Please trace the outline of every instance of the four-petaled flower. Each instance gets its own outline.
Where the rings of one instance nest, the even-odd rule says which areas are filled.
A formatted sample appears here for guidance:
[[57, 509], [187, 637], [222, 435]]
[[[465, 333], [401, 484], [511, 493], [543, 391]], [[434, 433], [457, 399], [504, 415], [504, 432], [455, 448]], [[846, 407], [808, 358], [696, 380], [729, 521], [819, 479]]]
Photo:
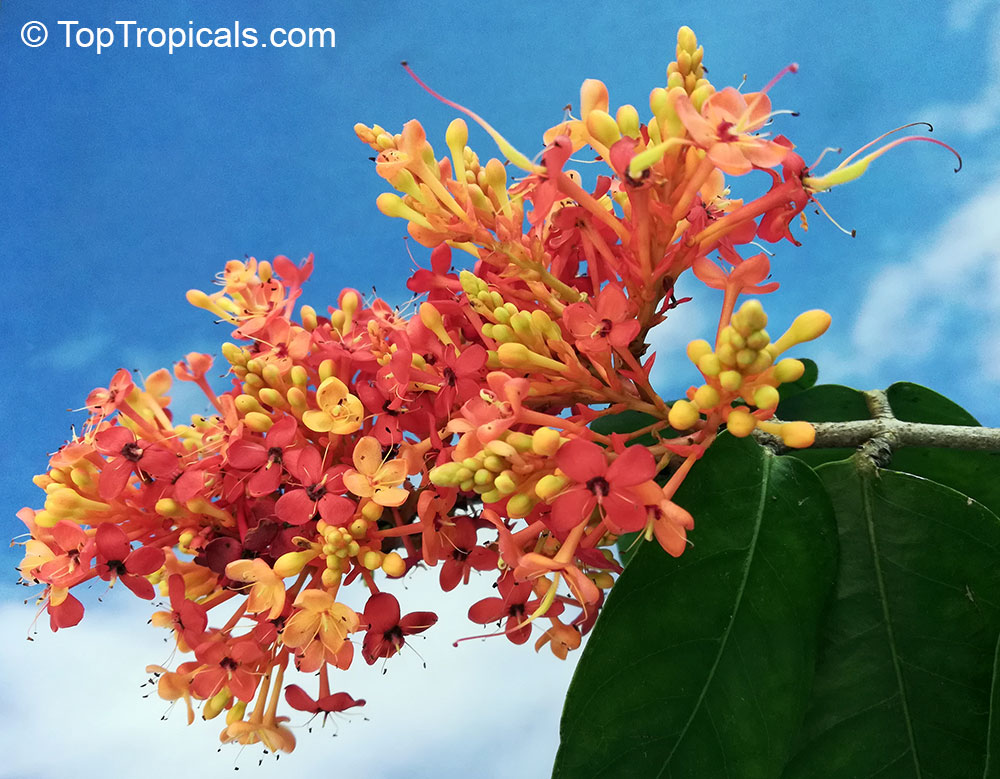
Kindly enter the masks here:
[[348, 490], [359, 497], [370, 498], [378, 505], [389, 507], [401, 506], [406, 500], [410, 492], [398, 486], [405, 480], [407, 473], [406, 462], [401, 459], [383, 460], [381, 446], [374, 437], [366, 436], [359, 440], [354, 449], [353, 456], [355, 470], [348, 470], [343, 477], [343, 481]]
[[118, 496], [125, 487], [133, 471], [143, 477], [167, 477], [173, 474], [178, 467], [176, 456], [159, 443], [149, 443], [136, 437], [134, 433], [127, 428], [115, 426], [104, 430], [95, 436], [95, 445], [98, 452], [109, 457], [101, 470], [98, 485], [98, 492], [101, 498], [107, 500]]
[[639, 321], [631, 315], [627, 298], [621, 288], [613, 284], [607, 284], [597, 295], [593, 305], [585, 302], [575, 303], [567, 307], [563, 314], [563, 320], [575, 340], [576, 347], [585, 353], [597, 355], [610, 352], [611, 348], [626, 349], [639, 333], [641, 325]]
[[233, 442], [228, 451], [228, 463], [237, 468], [253, 472], [247, 482], [247, 494], [252, 497], [259, 497], [273, 493], [279, 488], [282, 472], [282, 466], [285, 448], [292, 444], [295, 439], [298, 426], [295, 417], [286, 416], [273, 425], [265, 435], [262, 443], [242, 437]]
[[393, 595], [380, 591], [369, 598], [362, 617], [367, 626], [367, 631], [363, 641], [362, 654], [368, 664], [374, 664], [378, 658], [387, 658], [396, 654], [405, 643], [405, 636], [420, 633], [437, 623], [437, 616], [431, 612], [413, 612], [401, 618], [399, 603]]
[[97, 562], [95, 569], [98, 575], [107, 582], [118, 579], [137, 596], [146, 600], [151, 600], [155, 594], [153, 586], [146, 577], [160, 569], [165, 561], [164, 550], [155, 546], [142, 546], [133, 550], [126, 534], [119, 526], [110, 524], [103, 524], [97, 527], [95, 539]]
[[789, 148], [763, 136], [751, 134], [766, 123], [771, 115], [771, 100], [763, 93], [741, 93], [733, 87], [727, 87], [705, 99], [700, 113], [695, 110], [690, 98], [682, 88], [671, 91], [678, 116], [696, 145], [705, 150], [708, 158], [715, 167], [730, 175], [740, 175], [750, 172], [754, 167], [771, 168], [781, 163]]
[[307, 522], [317, 513], [329, 524], [344, 525], [354, 513], [355, 507], [353, 502], [337, 493], [332, 484], [341, 478], [337, 469], [323, 469], [323, 458], [313, 446], [289, 452], [285, 462], [285, 469], [297, 479], [301, 487], [287, 490], [276, 502], [275, 512], [281, 520], [292, 525], [301, 525]]
[[557, 467], [576, 484], [563, 492], [554, 501], [547, 524], [558, 534], [564, 534], [589, 518], [595, 508], [599, 507], [607, 521], [617, 527], [637, 529], [645, 524], [645, 511], [632, 488], [652, 479], [656, 472], [656, 461], [647, 449], [637, 446], [629, 447], [609, 465], [605, 450], [596, 444], [582, 439], [574, 439], [561, 447], [556, 454]]
[[331, 376], [324, 380], [316, 390], [316, 402], [320, 409], [306, 410], [302, 416], [302, 422], [308, 428], [316, 432], [330, 432], [336, 435], [346, 435], [359, 429], [364, 415], [364, 407], [359, 398], [351, 394], [346, 384], [336, 377]]
[[167, 581], [171, 611], [155, 612], [151, 617], [152, 624], [158, 627], [171, 627], [178, 637], [178, 646], [183, 652], [200, 643], [207, 627], [207, 613], [204, 607], [186, 597], [186, 588], [183, 576], [179, 574], [172, 574]]
[[326, 661], [344, 669], [349, 666], [353, 655], [353, 645], [346, 641], [348, 635], [358, 629], [360, 623], [358, 615], [346, 605], [339, 603], [331, 593], [318, 589], [307, 589], [299, 593], [293, 605], [296, 611], [287, 621], [281, 634], [281, 642], [291, 648], [298, 650], [301, 656], [299, 663], [299, 669], [308, 672], [318, 670]]
[[349, 708], [364, 706], [366, 702], [364, 699], [355, 699], [346, 692], [340, 692], [322, 696], [315, 700], [297, 685], [288, 685], [285, 689], [285, 700], [293, 709], [314, 714], [322, 713], [324, 725], [329, 714], [343, 711]]
[[285, 601], [285, 590], [282, 578], [261, 558], [236, 560], [227, 564], [225, 571], [227, 576], [235, 581], [252, 583], [246, 609], [248, 613], [258, 613], [267, 612], [266, 620], [274, 620], [283, 612]]

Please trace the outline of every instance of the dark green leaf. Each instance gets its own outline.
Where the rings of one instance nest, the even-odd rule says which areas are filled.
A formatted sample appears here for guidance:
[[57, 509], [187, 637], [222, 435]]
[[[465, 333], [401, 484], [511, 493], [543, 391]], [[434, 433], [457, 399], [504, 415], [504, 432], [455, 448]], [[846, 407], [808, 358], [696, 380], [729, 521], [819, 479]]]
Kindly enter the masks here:
[[895, 417], [903, 421], [953, 425], [968, 425], [979, 426], [979, 422], [970, 414], [952, 401], [936, 392], [920, 385], [908, 382], [896, 382], [885, 391]]
[[[920, 475], [955, 489], [979, 501], [992, 511], [1000, 516], [1000, 453], [993, 453], [924, 447], [908, 447], [896, 450], [891, 461], [891, 469]], [[966, 411], [948, 399], [922, 386], [909, 383], [896, 383], [887, 389], [887, 396], [895, 416], [902, 421], [955, 425], [978, 425], [976, 419]]]
[[1000, 640], [998, 640], [994, 656], [992, 681], [990, 699], [990, 709], [984, 770], [983, 775], [984, 779], [1000, 779]]
[[947, 487], [907, 474], [878, 469], [857, 455], [850, 460], [828, 464], [817, 470], [833, 501], [839, 525], [840, 557], [836, 596], [825, 621], [813, 696], [796, 757], [786, 770], [785, 777], [973, 777], [983, 772], [994, 650], [1000, 628], [1000, 520], [981, 505]]
[[[812, 422], [840, 422], [871, 418], [863, 394], [855, 389], [840, 385], [819, 385], [798, 393], [780, 402], [776, 412], [777, 417], [784, 421], [802, 420]], [[829, 462], [845, 459], [853, 454], [853, 449], [817, 449], [798, 450], [792, 454], [813, 467]]]
[[581, 659], [566, 700], [554, 777], [607, 777], [774, 777], [785, 763], [802, 718], [811, 686], [820, 614], [832, 584], [836, 554], [834, 522], [828, 499], [814, 472], [795, 459], [771, 456], [750, 440], [722, 436], [689, 475], [676, 499], [696, 516], [691, 548], [674, 560], [653, 543], [643, 543], [611, 593]]
[[[599, 434], [608, 435], [615, 433], [628, 434], [648, 426], [660, 420], [649, 414], [633, 410], [627, 410], [617, 414], [600, 416], [591, 423], [590, 428]], [[646, 446], [651, 446], [658, 443], [652, 434], [646, 434], [629, 442], [629, 445], [640, 444]], [[665, 431], [658, 431], [661, 436], [665, 437], [677, 435], [668, 427]]]
[[619, 561], [623, 566], [628, 564], [640, 548], [643, 542], [639, 540], [642, 533], [638, 532], [627, 533], [618, 538], [617, 544]]
[[800, 393], [814, 386], [818, 378], [818, 368], [815, 362], [807, 358], [799, 358], [806, 368], [803, 375], [796, 381], [783, 384], [779, 386], [779, 394], [782, 401], [792, 396]]

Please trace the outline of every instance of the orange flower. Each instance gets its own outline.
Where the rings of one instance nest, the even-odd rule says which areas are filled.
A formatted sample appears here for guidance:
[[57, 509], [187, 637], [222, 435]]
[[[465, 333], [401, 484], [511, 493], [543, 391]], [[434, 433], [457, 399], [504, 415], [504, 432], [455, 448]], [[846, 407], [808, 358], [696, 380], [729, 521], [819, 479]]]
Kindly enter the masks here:
[[771, 114], [771, 102], [763, 92], [744, 95], [730, 86], [704, 100], [700, 114], [696, 111], [687, 93], [681, 88], [672, 89], [674, 105], [678, 115], [695, 144], [706, 151], [708, 157], [715, 166], [727, 174], [741, 175], [749, 172], [753, 167], [770, 168], [780, 164], [788, 151], [787, 147], [752, 133], [767, 122]]
[[285, 591], [282, 578], [276, 574], [266, 562], [259, 558], [237, 560], [230, 562], [226, 567], [226, 575], [233, 580], [253, 583], [248, 599], [247, 610], [250, 614], [268, 611], [267, 620], [274, 620], [282, 613], [285, 602]]
[[343, 475], [344, 485], [355, 495], [370, 498], [379, 505], [387, 507], [396, 507], [402, 505], [409, 495], [408, 491], [398, 486], [406, 479], [407, 469], [405, 461], [401, 459], [382, 461], [382, 447], [374, 437], [366, 436], [358, 441], [352, 454], [356, 470], [351, 470]]
[[[300, 593], [293, 604], [297, 610], [286, 623], [282, 635], [282, 643], [291, 648], [300, 650], [303, 656], [299, 666], [302, 671], [310, 672], [318, 669], [327, 661], [341, 668], [348, 664], [353, 654], [353, 646], [346, 642], [347, 635], [357, 630], [359, 625], [359, 617], [352, 609], [337, 601], [329, 591], [318, 589], [307, 589]], [[345, 650], [349, 656], [344, 658]]]
[[349, 392], [348, 387], [338, 378], [331, 376], [321, 383], [316, 392], [316, 401], [320, 409], [304, 411], [301, 422], [308, 428], [316, 432], [331, 432], [337, 435], [344, 435], [354, 432], [360, 428], [364, 413], [364, 406], [357, 397]]

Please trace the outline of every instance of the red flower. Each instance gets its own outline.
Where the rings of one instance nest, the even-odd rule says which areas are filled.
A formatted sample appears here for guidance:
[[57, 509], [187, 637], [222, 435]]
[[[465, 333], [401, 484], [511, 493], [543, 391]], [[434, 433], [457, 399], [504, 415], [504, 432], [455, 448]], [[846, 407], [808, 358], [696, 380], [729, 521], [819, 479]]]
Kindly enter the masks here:
[[275, 506], [275, 512], [281, 520], [292, 525], [301, 525], [307, 522], [318, 512], [327, 523], [334, 525], [345, 525], [355, 511], [355, 503], [331, 490], [331, 480], [340, 481], [336, 469], [323, 470], [321, 455], [314, 447], [290, 451], [284, 466], [303, 486], [288, 491], [279, 498]]
[[216, 639], [200, 644], [195, 651], [196, 657], [203, 667], [195, 676], [192, 683], [192, 689], [197, 697], [207, 700], [211, 698], [221, 690], [226, 685], [235, 697], [246, 702], [252, 699], [257, 688], [260, 676], [257, 672], [257, 666], [265, 656], [254, 640], [244, 639]]
[[399, 605], [397, 599], [389, 593], [381, 592], [371, 596], [366, 605], [362, 618], [369, 625], [363, 641], [362, 654], [368, 664], [374, 664], [377, 659], [382, 657], [387, 658], [397, 653], [405, 643], [405, 636], [420, 633], [437, 623], [437, 616], [430, 612], [413, 612], [401, 618]]
[[64, 591], [64, 598], [55, 604], [52, 599], [54, 593], [50, 594], [47, 608], [50, 618], [50, 629], [54, 632], [61, 628], [73, 627], [82, 620], [84, 613], [84, 608], [81, 602], [72, 595]]
[[129, 372], [124, 369], [120, 369], [115, 374], [108, 388], [96, 388], [87, 397], [86, 406], [94, 416], [105, 417], [119, 407], [127, 398], [134, 388]]
[[285, 687], [285, 699], [289, 706], [297, 710], [315, 714], [322, 713], [324, 725], [328, 715], [335, 712], [340, 712], [356, 706], [364, 706], [366, 702], [364, 699], [354, 699], [344, 691], [323, 696], [316, 700], [312, 699], [300, 686], [292, 684]]
[[555, 533], [562, 535], [589, 518], [595, 507], [600, 506], [603, 514], [619, 528], [639, 529], [645, 525], [646, 514], [644, 508], [630, 489], [653, 478], [656, 472], [655, 460], [645, 447], [629, 447], [609, 467], [605, 450], [596, 444], [576, 438], [560, 448], [556, 456], [557, 465], [576, 485], [555, 499], [547, 524]]
[[[500, 596], [483, 599], [472, 605], [469, 610], [468, 615], [471, 621], [481, 624], [487, 624], [505, 619], [504, 632], [509, 641], [516, 644], [524, 644], [529, 640], [531, 633], [531, 624], [524, 621], [540, 606], [540, 599], [533, 598], [533, 583], [529, 581], [517, 582], [512, 575], [508, 574], [500, 578], [497, 586]], [[561, 602], [555, 601], [544, 615], [548, 617], [559, 616], [563, 608]]]
[[104, 501], [113, 498], [121, 493], [133, 472], [156, 477], [170, 476], [177, 468], [177, 457], [160, 444], [150, 443], [136, 438], [132, 431], [126, 428], [116, 426], [102, 431], [95, 436], [96, 451], [111, 458], [104, 465], [99, 476], [98, 493]]
[[780, 285], [776, 282], [762, 283], [770, 274], [770, 265], [768, 257], [763, 252], [743, 260], [734, 250], [720, 245], [720, 253], [726, 261], [734, 266], [729, 272], [725, 272], [705, 256], [699, 256], [693, 263], [692, 270], [697, 278], [711, 288], [722, 290], [729, 296], [736, 296], [749, 292], [764, 294], [774, 291]]
[[442, 567], [440, 573], [440, 587], [446, 592], [453, 590], [461, 582], [468, 584], [470, 574], [473, 569], [482, 571], [496, 569], [498, 554], [495, 550], [477, 546], [477, 535], [474, 521], [467, 517], [456, 517], [453, 526], [443, 528], [441, 532], [444, 550]]
[[628, 300], [621, 288], [614, 284], [608, 284], [598, 293], [593, 305], [583, 302], [573, 304], [567, 307], [563, 314], [563, 319], [575, 341], [577, 348], [588, 354], [601, 354], [609, 352], [612, 348], [625, 349], [638, 335], [641, 325], [630, 313]]
[[95, 569], [99, 576], [106, 581], [121, 580], [136, 596], [150, 601], [155, 595], [153, 586], [145, 577], [153, 573], [163, 566], [166, 556], [160, 547], [142, 546], [133, 550], [124, 531], [115, 524], [103, 524], [97, 527], [96, 538], [97, 563]]
[[157, 612], [152, 615], [152, 623], [158, 627], [172, 627], [189, 648], [199, 644], [207, 627], [207, 614], [205, 608], [199, 604], [187, 599], [184, 578], [179, 574], [172, 574], [168, 580], [168, 589], [171, 608], [171, 612]]
[[247, 483], [247, 493], [252, 497], [260, 497], [274, 492], [279, 486], [282, 474], [283, 450], [294, 441], [297, 429], [297, 422], [294, 417], [286, 416], [272, 426], [265, 435], [262, 442], [241, 438], [231, 443], [227, 454], [229, 464], [240, 469], [254, 471]]

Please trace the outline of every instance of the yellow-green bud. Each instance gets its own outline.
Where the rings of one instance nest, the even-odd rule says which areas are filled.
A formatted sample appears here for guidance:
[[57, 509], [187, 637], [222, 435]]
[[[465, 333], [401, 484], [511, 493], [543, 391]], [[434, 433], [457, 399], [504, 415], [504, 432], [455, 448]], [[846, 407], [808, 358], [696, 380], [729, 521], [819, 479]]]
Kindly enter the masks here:
[[311, 550], [289, 552], [282, 555], [275, 561], [273, 568], [274, 572], [281, 578], [285, 578], [298, 575], [304, 568], [316, 555], [315, 551]]
[[768, 385], [764, 385], [756, 389], [753, 395], [753, 399], [754, 405], [761, 409], [772, 409], [776, 407], [780, 399], [780, 396], [776, 388]]
[[730, 370], [719, 372], [718, 379], [720, 384], [726, 391], [733, 392], [739, 390], [742, 385], [742, 376], [738, 371]]
[[610, 147], [621, 138], [621, 132], [616, 121], [606, 110], [595, 109], [586, 114], [585, 123], [587, 130], [592, 137], [605, 146]]
[[535, 486], [535, 493], [542, 500], [549, 501], [564, 489], [568, 482], [566, 477], [554, 474], [548, 474], [539, 479]]
[[698, 366], [701, 360], [706, 356], [713, 353], [712, 347], [709, 342], [703, 339], [699, 339], [690, 341], [687, 347], [686, 352], [689, 359], [692, 363]]

